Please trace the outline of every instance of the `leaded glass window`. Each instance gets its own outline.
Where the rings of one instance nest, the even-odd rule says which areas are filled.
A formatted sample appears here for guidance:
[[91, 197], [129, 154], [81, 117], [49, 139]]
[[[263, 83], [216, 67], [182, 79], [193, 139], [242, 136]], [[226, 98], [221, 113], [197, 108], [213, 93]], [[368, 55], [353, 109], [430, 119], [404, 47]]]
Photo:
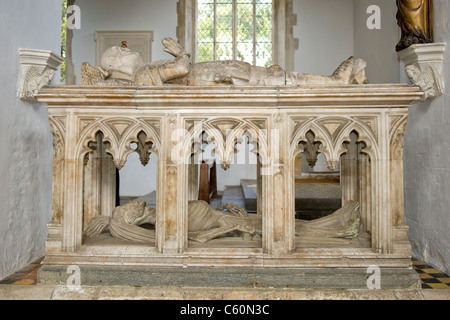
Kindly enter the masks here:
[[272, 0], [197, 0], [197, 49], [196, 56], [198, 62], [224, 60], [239, 60], [247, 62], [253, 65], [268, 67], [273, 63], [273, 41], [272, 37], [273, 21], [273, 11]]

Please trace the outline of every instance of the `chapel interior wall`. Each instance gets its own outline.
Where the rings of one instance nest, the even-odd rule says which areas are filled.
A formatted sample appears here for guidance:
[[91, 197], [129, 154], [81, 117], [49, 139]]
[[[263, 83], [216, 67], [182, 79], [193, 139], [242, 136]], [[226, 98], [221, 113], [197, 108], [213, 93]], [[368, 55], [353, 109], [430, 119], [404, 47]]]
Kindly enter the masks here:
[[[47, 109], [40, 104], [21, 101], [18, 97], [17, 89], [20, 75], [19, 48], [31, 48], [51, 50], [56, 53], [60, 51], [60, 32], [61, 2], [57, 0], [36, 1], [25, 0], [20, 2], [14, 1], [2, 1], [1, 5], [2, 17], [0, 21], [0, 35], [3, 43], [0, 58], [3, 62], [0, 77], [0, 149], [0, 176], [2, 180], [0, 187], [0, 241], [0, 279], [23, 267], [28, 263], [44, 255], [47, 230], [47, 224], [51, 218], [52, 176], [52, 142]], [[60, 78], [56, 74], [55, 79]]]

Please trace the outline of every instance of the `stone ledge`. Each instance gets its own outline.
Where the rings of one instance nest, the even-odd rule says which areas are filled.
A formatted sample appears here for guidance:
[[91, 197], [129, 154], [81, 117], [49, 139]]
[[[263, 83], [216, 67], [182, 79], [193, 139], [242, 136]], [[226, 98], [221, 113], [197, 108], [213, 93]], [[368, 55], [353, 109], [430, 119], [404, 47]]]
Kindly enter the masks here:
[[191, 113], [193, 109], [207, 108], [211, 111], [229, 112], [223, 110], [236, 110], [241, 113], [243, 108], [261, 110], [293, 109], [297, 112], [299, 107], [310, 107], [314, 109], [331, 108], [392, 108], [408, 108], [412, 102], [419, 100], [423, 95], [419, 88], [410, 86], [406, 84], [367, 84], [369, 85], [311, 86], [306, 88], [289, 86], [269, 87], [238, 87], [234, 86], [206, 87], [174, 86], [146, 87], [127, 86], [115, 87], [54, 85], [45, 87], [40, 90], [37, 96], [39, 102], [46, 103], [48, 108], [74, 107], [81, 110], [94, 106], [97, 111], [107, 109], [108, 113], [112, 108], [130, 111], [134, 109], [158, 111], [163, 110], [171, 112], [175, 110], [186, 109]]
[[[206, 288], [211, 287], [217, 287], [225, 289], [237, 288], [266, 289], [272, 288], [283, 289], [368, 289], [368, 278], [374, 273], [364, 268], [322, 268], [317, 269], [295, 268], [208, 268], [204, 267], [198, 268], [194, 267], [184, 268], [165, 268], [122, 266], [80, 266], [80, 284], [91, 286], [138, 286], [165, 287], [169, 286]], [[419, 276], [413, 269], [397, 268], [380, 268], [380, 275], [381, 289], [415, 289], [420, 288], [421, 284]], [[43, 284], [66, 284], [68, 279], [73, 274], [67, 272], [67, 266], [55, 266], [43, 265], [38, 272], [38, 283]]]
[[0, 284], [0, 300], [51, 300], [55, 287], [51, 285], [18, 285]]

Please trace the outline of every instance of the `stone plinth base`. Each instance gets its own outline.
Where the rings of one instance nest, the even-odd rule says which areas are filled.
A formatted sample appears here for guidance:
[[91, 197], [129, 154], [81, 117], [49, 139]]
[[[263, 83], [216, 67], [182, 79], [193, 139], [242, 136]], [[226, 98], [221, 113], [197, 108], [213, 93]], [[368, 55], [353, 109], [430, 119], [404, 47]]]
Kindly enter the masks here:
[[[180, 308], [174, 308], [172, 304], [167, 305], [161, 304], [165, 299], [170, 303], [176, 300], [182, 304], [184, 300], [197, 300], [203, 304], [208, 300], [216, 301], [223, 300], [225, 304], [230, 300], [267, 300], [271, 314], [285, 314], [286, 307], [281, 303], [279, 312], [273, 308], [275, 300], [289, 301], [314, 300], [450, 300], [450, 290], [397, 289], [393, 290], [327, 289], [321, 290], [317, 289], [247, 288], [219, 288], [209, 287], [205, 288], [195, 287], [153, 287], [121, 286], [83, 286], [77, 290], [70, 289], [65, 285], [34, 285], [30, 286], [18, 285], [0, 285], [0, 300], [157, 300], [157, 307], [163, 309], [167, 306], [165, 310], [166, 314], [168, 310], [179, 314]], [[187, 302], [181, 306], [186, 306]]]
[[[182, 301], [186, 300], [193, 301], [202, 301], [203, 305], [205, 300], [217, 301], [222, 300], [226, 303], [231, 300], [239, 301], [250, 300], [257, 301], [291, 301], [314, 300], [450, 300], [450, 290], [432, 290], [412, 289], [390, 290], [325, 290], [303, 289], [260, 289], [224, 288], [167, 287], [163, 288], [147, 287], [125, 287], [121, 286], [111, 287], [106, 287], [92, 286], [84, 287], [80, 290], [69, 290], [64, 286], [56, 286], [52, 293], [51, 300], [157, 300], [160, 304], [163, 300], [172, 301]], [[286, 314], [281, 310], [272, 310], [274, 314]], [[171, 310], [179, 313], [181, 309]], [[273, 309], [272, 302], [270, 302], [269, 307]], [[168, 308], [174, 307], [169, 304]], [[282, 304], [280, 308], [284, 308]]]
[[[197, 287], [201, 288], [214, 287], [227, 289], [234, 288], [265, 288], [320, 289], [368, 289], [368, 282], [372, 283], [374, 272], [367, 269], [361, 268], [323, 268], [319, 269], [291, 268], [194, 268], [164, 268], [117, 266], [80, 266], [80, 285], [95, 286], [116, 286], [185, 287]], [[381, 289], [417, 289], [421, 286], [419, 276], [413, 269], [395, 268], [381, 268], [379, 275]], [[70, 276], [70, 283], [73, 283], [73, 271], [68, 273], [68, 266], [49, 266], [45, 265], [39, 270], [38, 277], [39, 284], [58, 284], [65, 285]]]

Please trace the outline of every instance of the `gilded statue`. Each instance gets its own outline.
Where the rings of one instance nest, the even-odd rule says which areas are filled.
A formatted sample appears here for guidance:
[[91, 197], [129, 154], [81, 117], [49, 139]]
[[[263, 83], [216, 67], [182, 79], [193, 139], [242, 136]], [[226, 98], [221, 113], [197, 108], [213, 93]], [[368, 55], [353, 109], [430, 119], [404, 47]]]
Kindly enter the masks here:
[[396, 0], [398, 8], [397, 17], [398, 24], [401, 29], [401, 38], [396, 47], [396, 51], [400, 51], [414, 44], [433, 43], [433, 0]]

